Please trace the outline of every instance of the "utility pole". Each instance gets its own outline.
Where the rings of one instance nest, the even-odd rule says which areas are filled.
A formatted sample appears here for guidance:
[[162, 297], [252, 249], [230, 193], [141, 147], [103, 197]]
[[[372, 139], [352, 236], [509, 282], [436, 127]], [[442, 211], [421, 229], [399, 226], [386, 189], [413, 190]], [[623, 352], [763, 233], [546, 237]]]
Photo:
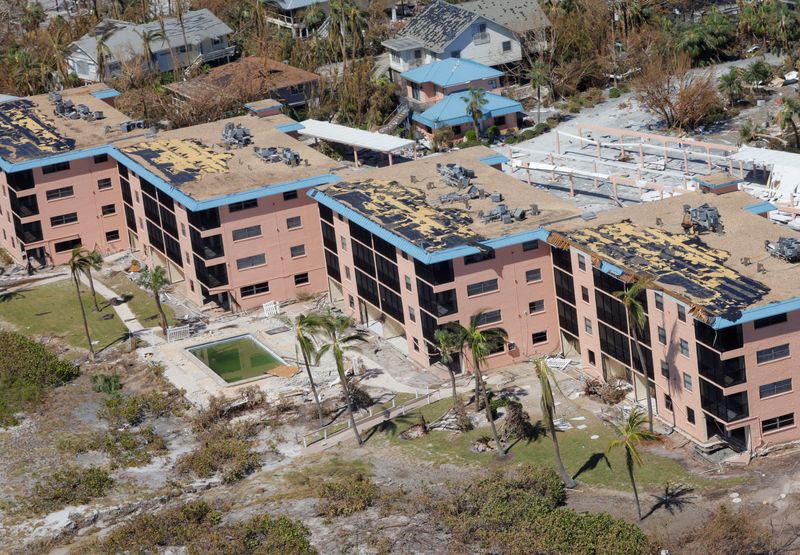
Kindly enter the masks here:
[[615, 33], [616, 23], [618, 20], [618, 15], [616, 7], [616, 2], [612, 1], [610, 4], [613, 13], [612, 16], [612, 62], [613, 80], [614, 86], [616, 89], [618, 85], [617, 72], [618, 74], [617, 63], [617, 51]]

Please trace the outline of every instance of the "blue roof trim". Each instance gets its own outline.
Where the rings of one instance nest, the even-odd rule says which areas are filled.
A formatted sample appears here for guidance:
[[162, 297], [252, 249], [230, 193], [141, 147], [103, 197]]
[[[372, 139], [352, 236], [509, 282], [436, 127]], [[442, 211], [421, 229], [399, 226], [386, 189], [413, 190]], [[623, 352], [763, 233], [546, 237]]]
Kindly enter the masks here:
[[[460, 125], [472, 122], [472, 118], [466, 111], [467, 101], [469, 97], [468, 93], [462, 91], [448, 95], [438, 102], [421, 113], [416, 113], [412, 116], [412, 120], [423, 124], [433, 129], [448, 126]], [[518, 102], [503, 96], [487, 92], [484, 97], [487, 102], [482, 109], [483, 115], [483, 120], [493, 117], [498, 117], [523, 111], [522, 105]]]
[[10, 163], [0, 157], [0, 169], [7, 173], [22, 171], [44, 166], [86, 158], [96, 155], [103, 154], [109, 154], [113, 147], [109, 145], [104, 145], [85, 149], [71, 151], [17, 163]]
[[102, 100], [111, 98], [115, 98], [121, 94], [120, 92], [112, 88], [108, 88], [103, 90], [90, 93], [90, 95], [94, 97]]
[[760, 215], [777, 209], [777, 207], [771, 203], [764, 201], [766, 202], [757, 203], [743, 207], [744, 210], [754, 214]]
[[800, 297], [796, 297], [784, 301], [780, 301], [763, 306], [744, 310], [739, 318], [735, 321], [731, 321], [720, 317], [716, 317], [711, 326], [714, 329], [722, 329], [768, 317], [800, 310]]
[[605, 273], [613, 275], [619, 277], [624, 273], [623, 269], [622, 269], [617, 266], [606, 261], [602, 261], [599, 269]]
[[245, 103], [245, 107], [252, 112], [257, 113], [264, 111], [270, 110], [276, 108], [283, 108], [283, 105], [279, 102], [276, 101], [274, 104], [265, 105], [259, 108], [253, 106], [254, 103]]
[[[451, 260], [480, 252], [479, 248], [467, 245], [440, 251], [430, 252], [387, 230], [351, 208], [328, 196], [322, 191], [315, 188], [307, 192], [308, 196], [389, 243], [405, 253], [426, 264], [431, 264]], [[549, 236], [549, 232], [543, 228], [483, 241], [482, 244], [495, 249], [511, 246], [534, 240], [546, 241]]]
[[298, 122], [293, 122], [295, 123], [284, 124], [276, 126], [275, 129], [281, 132], [286, 133], [297, 131], [305, 128], [302, 124]]
[[464, 58], [448, 58], [423, 65], [399, 74], [403, 79], [420, 84], [430, 82], [440, 87], [445, 88], [481, 80], [502, 77], [504, 73], [489, 66]]
[[509, 162], [509, 158], [507, 156], [497, 153], [499, 154], [487, 156], [479, 159], [479, 161], [487, 165], [491, 166], [495, 165]]

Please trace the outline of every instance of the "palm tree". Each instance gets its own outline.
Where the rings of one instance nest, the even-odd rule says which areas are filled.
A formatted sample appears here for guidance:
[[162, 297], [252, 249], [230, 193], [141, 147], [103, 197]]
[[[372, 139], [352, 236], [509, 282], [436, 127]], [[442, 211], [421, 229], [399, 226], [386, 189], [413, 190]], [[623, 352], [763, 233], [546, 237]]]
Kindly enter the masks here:
[[85, 255], [87, 260], [85, 269], [84, 270], [89, 282], [90, 289], [93, 300], [94, 310], [98, 312], [100, 311], [97, 300], [96, 292], [94, 286], [92, 272], [92, 270], [99, 271], [102, 267], [103, 259], [102, 254], [95, 249]]
[[98, 80], [103, 81], [106, 76], [107, 65], [108, 59], [112, 57], [112, 55], [108, 43], [109, 38], [113, 35], [114, 30], [110, 29], [96, 38], [96, 52], [97, 72]]
[[749, 65], [745, 71], [744, 76], [746, 82], [750, 85], [752, 90], [754, 90], [761, 83], [767, 80], [772, 73], [770, 66], [761, 60], [757, 60]]
[[324, 321], [319, 333], [323, 342], [318, 351], [320, 357], [329, 351], [333, 354], [340, 382], [345, 396], [346, 406], [349, 422], [359, 446], [364, 443], [357, 428], [353, 414], [351, 394], [344, 367], [344, 351], [354, 349], [354, 343], [365, 341], [365, 332], [354, 329], [354, 322], [352, 318], [342, 315], [335, 315], [329, 311], [324, 317]]
[[743, 89], [740, 76], [736, 68], [731, 67], [728, 73], [724, 74], [720, 77], [720, 82], [718, 88], [728, 99], [729, 106], [734, 106], [740, 99], [743, 93]]
[[794, 144], [795, 148], [800, 148], [800, 135], [798, 132], [798, 126], [794, 119], [794, 117], [800, 114], [800, 98], [796, 97], [784, 97], [782, 100], [781, 108], [777, 115], [777, 120], [779, 125], [782, 130], [788, 126], [791, 127], [794, 137]]
[[141, 38], [148, 70], [152, 71], [152, 64], [154, 55], [151, 49], [152, 43], [158, 40], [163, 40], [164, 36], [160, 30], [159, 31], [147, 29], [141, 32], [137, 32]]
[[295, 336], [295, 344], [296, 354], [302, 354], [303, 360], [316, 405], [321, 429], [324, 425], [324, 419], [319, 397], [310, 368], [310, 361], [318, 359], [318, 352], [314, 340], [314, 335], [320, 332], [325, 323], [325, 319], [324, 315], [317, 313], [301, 314], [292, 319], [286, 316], [280, 316], [279, 319], [287, 326], [291, 328]]
[[153, 294], [160, 317], [160, 323], [163, 333], [167, 335], [168, 322], [161, 302], [160, 295], [163, 290], [169, 283], [165, 268], [161, 266], [156, 266], [152, 269], [145, 268], [141, 273], [138, 282], [139, 286], [149, 291]]
[[472, 118], [475, 131], [478, 138], [481, 136], [480, 122], [483, 118], [482, 108], [488, 103], [488, 99], [485, 98], [486, 92], [485, 90], [473, 87], [468, 88], [468, 96], [461, 98], [467, 104], [466, 109], [467, 114]]
[[541, 87], [547, 85], [549, 81], [545, 65], [542, 61], [535, 61], [532, 65], [528, 73], [528, 78], [530, 79], [532, 87], [536, 87], [537, 99], [537, 124], [541, 124]]
[[441, 356], [441, 361], [448, 371], [450, 376], [452, 391], [453, 405], [454, 409], [458, 400], [456, 386], [456, 377], [451, 365], [453, 361], [453, 355], [460, 350], [459, 337], [449, 329], [439, 328], [434, 333], [434, 339], [437, 349]]
[[501, 443], [497, 432], [482, 375], [481, 365], [485, 363], [487, 356], [497, 347], [503, 344], [507, 337], [507, 333], [504, 329], [497, 327], [486, 329], [481, 329], [484, 311], [479, 311], [471, 316], [468, 329], [457, 322], [447, 324], [453, 332], [459, 338], [457, 344], [461, 346], [463, 355], [465, 349], [470, 351], [472, 360], [472, 366], [475, 379], [476, 411], [478, 410], [482, 399], [486, 414], [497, 448], [499, 456], [505, 456], [505, 448]]
[[541, 409], [553, 444], [557, 470], [562, 477], [565, 487], [569, 488], [573, 488], [577, 485], [575, 481], [567, 472], [562, 461], [554, 422], [555, 404], [552, 386], [555, 385], [556, 389], [560, 390], [552, 370], [543, 358], [538, 358], [534, 363], [541, 390]]
[[641, 466], [643, 463], [641, 456], [638, 451], [637, 447], [642, 441], [655, 439], [657, 436], [652, 432], [640, 429], [646, 420], [638, 407], [634, 407], [626, 419], [622, 419], [619, 423], [614, 424], [615, 431], [619, 437], [611, 441], [608, 447], [607, 452], [617, 447], [623, 447], [625, 452], [626, 465], [634, 494], [637, 515], [640, 521], [642, 518], [640, 505], [634, 472], [634, 468], [637, 464]]
[[80, 275], [86, 272], [86, 270], [91, 263], [88, 257], [88, 253], [80, 245], [73, 249], [68, 265], [71, 275], [76, 287], [76, 291], [78, 298], [78, 302], [81, 313], [88, 346], [90, 353], [90, 359], [94, 361], [94, 351], [86, 314], [82, 299], [80, 287]]
[[650, 394], [650, 379], [648, 374], [645, 360], [641, 346], [638, 340], [639, 333], [644, 331], [644, 327], [647, 322], [647, 315], [643, 306], [638, 298], [640, 293], [645, 292], [653, 283], [653, 279], [648, 277], [638, 279], [631, 285], [622, 291], [615, 292], [614, 296], [618, 298], [625, 307], [628, 317], [631, 337], [643, 372], [645, 377], [647, 410], [649, 425], [649, 431], [653, 433], [653, 415], [652, 402]]

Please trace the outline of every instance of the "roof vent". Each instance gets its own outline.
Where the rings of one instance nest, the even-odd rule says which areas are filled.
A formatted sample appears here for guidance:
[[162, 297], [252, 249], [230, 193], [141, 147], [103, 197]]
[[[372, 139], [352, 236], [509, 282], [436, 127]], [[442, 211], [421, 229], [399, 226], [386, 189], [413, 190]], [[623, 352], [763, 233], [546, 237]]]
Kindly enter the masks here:
[[244, 127], [240, 124], [234, 124], [232, 121], [225, 124], [222, 134], [223, 141], [226, 145], [235, 146], [239, 148], [246, 146], [252, 143], [252, 135], [249, 129]]
[[724, 228], [721, 217], [717, 208], [713, 207], [706, 203], [697, 208], [691, 208], [690, 205], [684, 205], [684, 212], [681, 225], [686, 233], [694, 232], [695, 233], [709, 232], [722, 233]]

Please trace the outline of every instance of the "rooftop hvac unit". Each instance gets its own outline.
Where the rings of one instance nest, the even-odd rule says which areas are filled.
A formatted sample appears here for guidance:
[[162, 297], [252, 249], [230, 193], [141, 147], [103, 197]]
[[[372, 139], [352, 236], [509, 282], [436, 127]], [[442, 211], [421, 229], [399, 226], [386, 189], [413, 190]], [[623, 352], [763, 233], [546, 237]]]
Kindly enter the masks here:
[[244, 127], [240, 124], [234, 124], [232, 121], [225, 124], [222, 134], [222, 137], [225, 144], [240, 147], [246, 146], [252, 143], [252, 135], [249, 129]]
[[279, 153], [277, 148], [273, 147], [254, 147], [254, 149], [256, 156], [265, 161], [271, 163], [277, 162], [281, 161], [281, 157]]
[[50, 91], [48, 94], [48, 98], [50, 102], [55, 103], [62, 101], [62, 96], [60, 91]]
[[471, 181], [475, 176], [475, 172], [457, 164], [451, 163], [443, 165], [437, 163], [436, 167], [437, 171], [442, 177], [446, 184], [456, 187], [468, 187]]
[[684, 213], [682, 226], [686, 232], [692, 230], [698, 233], [711, 231], [717, 233], [722, 233], [723, 229], [723, 224], [718, 209], [707, 204], [704, 204], [697, 208], [692, 208], [688, 205], [684, 205]]
[[282, 150], [282, 158], [285, 164], [291, 166], [295, 166], [299, 165], [300, 159], [299, 153], [292, 149], [288, 147], [284, 147]]
[[775, 257], [794, 263], [800, 261], [800, 242], [793, 238], [787, 237], [782, 237], [776, 242], [765, 241], [765, 247], [768, 253]]
[[502, 193], [498, 192], [492, 192], [490, 196], [492, 202], [499, 203], [503, 201], [503, 197]]

